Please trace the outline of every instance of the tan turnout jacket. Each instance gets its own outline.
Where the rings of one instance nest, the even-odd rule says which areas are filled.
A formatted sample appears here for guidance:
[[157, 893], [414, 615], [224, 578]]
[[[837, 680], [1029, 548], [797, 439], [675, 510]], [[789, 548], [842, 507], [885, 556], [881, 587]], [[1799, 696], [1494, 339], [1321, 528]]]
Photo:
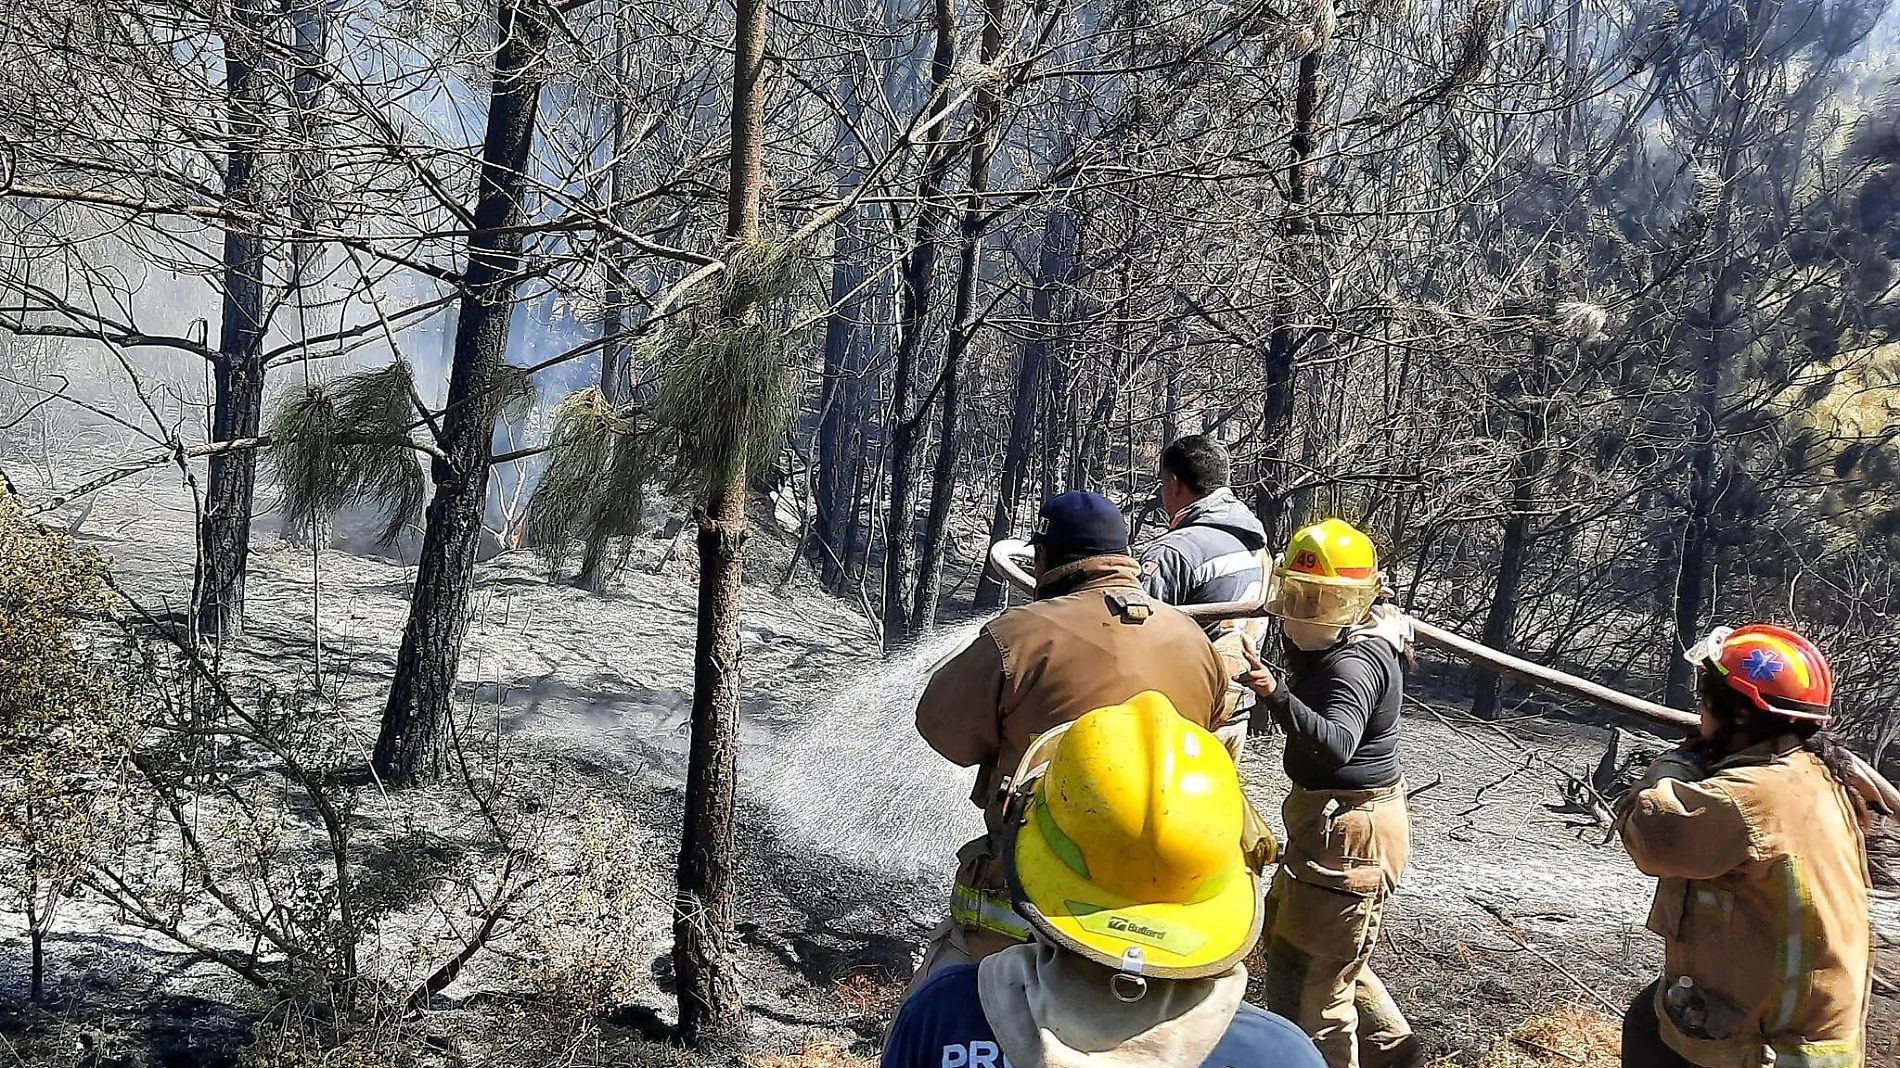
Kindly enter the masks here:
[[[1666, 961], [1657, 1005], [1664, 1041], [1691, 1062], [1710, 1068], [1860, 1068], [1871, 973], [1871, 939], [1866, 851], [1862, 832], [1846, 792], [1794, 735], [1722, 759], [1699, 781], [1664, 777], [1624, 800], [1617, 825], [1636, 867], [1661, 879], [1647, 925], [1666, 940]], [[1667, 991], [1687, 976], [1700, 1003], [1686, 1012], [1670, 1006]]]
[[[1217, 724], [1227, 689], [1222, 661], [1197, 623], [1142, 592], [1135, 559], [1117, 553], [1074, 562], [1043, 578], [1043, 586], [1067, 591], [1009, 610], [985, 626], [976, 639], [935, 673], [918, 704], [915, 723], [924, 740], [955, 764], [980, 768], [970, 800], [984, 810], [989, 831], [999, 830], [1002, 810], [996, 794], [1002, 777], [1011, 774], [1034, 737], [1097, 708], [1118, 704], [1147, 689], [1163, 693], [1186, 719], [1210, 729]], [[1125, 597], [1146, 607], [1133, 613], [1117, 609], [1114, 602]]]

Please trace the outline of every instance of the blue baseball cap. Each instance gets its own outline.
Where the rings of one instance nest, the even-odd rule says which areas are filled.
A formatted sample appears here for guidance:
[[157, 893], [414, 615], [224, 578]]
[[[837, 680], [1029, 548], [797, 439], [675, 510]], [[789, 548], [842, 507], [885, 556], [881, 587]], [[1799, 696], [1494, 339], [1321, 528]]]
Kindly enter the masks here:
[[1042, 547], [1055, 556], [1077, 557], [1128, 552], [1129, 536], [1125, 518], [1111, 501], [1099, 494], [1087, 491], [1068, 491], [1051, 498], [1042, 504], [1038, 529], [1030, 540], [1030, 544]]

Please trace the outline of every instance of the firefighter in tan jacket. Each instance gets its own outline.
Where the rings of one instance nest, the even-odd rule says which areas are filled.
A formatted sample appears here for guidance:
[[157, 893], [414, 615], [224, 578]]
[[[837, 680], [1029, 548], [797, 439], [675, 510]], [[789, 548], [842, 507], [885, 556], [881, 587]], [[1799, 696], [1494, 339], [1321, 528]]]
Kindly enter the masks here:
[[1665, 974], [1638, 997], [1624, 1021], [1622, 1062], [1628, 1068], [1861, 1068], [1871, 975], [1871, 938], [1863, 804], [1844, 784], [1848, 756], [1822, 728], [1828, 723], [1834, 683], [1827, 661], [1809, 641], [1781, 627], [1719, 628], [1688, 653], [1698, 667], [1702, 737], [1659, 761], [1619, 806], [1618, 829], [1637, 868], [1660, 879], [1647, 926], [1665, 939]]
[[1042, 507], [1040, 529], [1034, 538], [1037, 599], [991, 620], [971, 644], [936, 671], [916, 707], [917, 730], [936, 751], [957, 764], [978, 768], [971, 801], [984, 810], [987, 833], [960, 849], [949, 920], [937, 929], [912, 984], [913, 989], [936, 967], [977, 960], [1029, 938], [1029, 925], [1014, 912], [991, 836], [999, 830], [1006, 777], [1036, 736], [1095, 709], [1121, 703], [1143, 691], [1158, 691], [1189, 721], [1211, 730], [1223, 706], [1227, 681], [1222, 663], [1197, 623], [1142, 591], [1123, 516], [1104, 496], [1076, 490], [1053, 497]]

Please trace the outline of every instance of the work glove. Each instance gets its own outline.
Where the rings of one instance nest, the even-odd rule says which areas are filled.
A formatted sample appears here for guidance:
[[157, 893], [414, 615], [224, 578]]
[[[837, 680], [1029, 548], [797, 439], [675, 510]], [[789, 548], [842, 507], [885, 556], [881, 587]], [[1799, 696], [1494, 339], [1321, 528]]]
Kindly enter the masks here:
[[1640, 795], [1646, 790], [1665, 779], [1694, 782], [1706, 778], [1707, 772], [1698, 756], [1684, 745], [1665, 753], [1651, 764], [1643, 776], [1617, 799], [1612, 811], [1613, 819], [1619, 824], [1634, 808]]
[[1376, 634], [1400, 646], [1410, 644], [1414, 637], [1413, 621], [1394, 603], [1375, 603], [1370, 612], [1370, 629]]
[[1707, 771], [1699, 757], [1685, 746], [1680, 746], [1663, 754], [1648, 769], [1643, 777], [1631, 790], [1632, 794], [1648, 788], [1665, 778], [1693, 782], [1699, 781], [1707, 776]]

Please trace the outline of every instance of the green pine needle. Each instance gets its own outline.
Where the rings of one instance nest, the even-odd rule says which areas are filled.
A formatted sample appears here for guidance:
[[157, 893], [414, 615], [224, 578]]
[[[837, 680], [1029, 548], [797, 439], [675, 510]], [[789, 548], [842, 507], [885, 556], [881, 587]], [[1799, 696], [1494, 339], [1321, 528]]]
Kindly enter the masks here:
[[278, 473], [286, 531], [314, 536], [326, 529], [337, 513], [350, 506], [372, 507], [385, 520], [377, 538], [382, 545], [392, 544], [404, 528], [421, 520], [427, 490], [417, 451], [407, 444], [409, 427], [416, 417], [412, 371], [406, 361], [398, 360], [386, 367], [342, 376], [330, 382], [302, 387], [288, 398], [273, 420], [271, 457]]

